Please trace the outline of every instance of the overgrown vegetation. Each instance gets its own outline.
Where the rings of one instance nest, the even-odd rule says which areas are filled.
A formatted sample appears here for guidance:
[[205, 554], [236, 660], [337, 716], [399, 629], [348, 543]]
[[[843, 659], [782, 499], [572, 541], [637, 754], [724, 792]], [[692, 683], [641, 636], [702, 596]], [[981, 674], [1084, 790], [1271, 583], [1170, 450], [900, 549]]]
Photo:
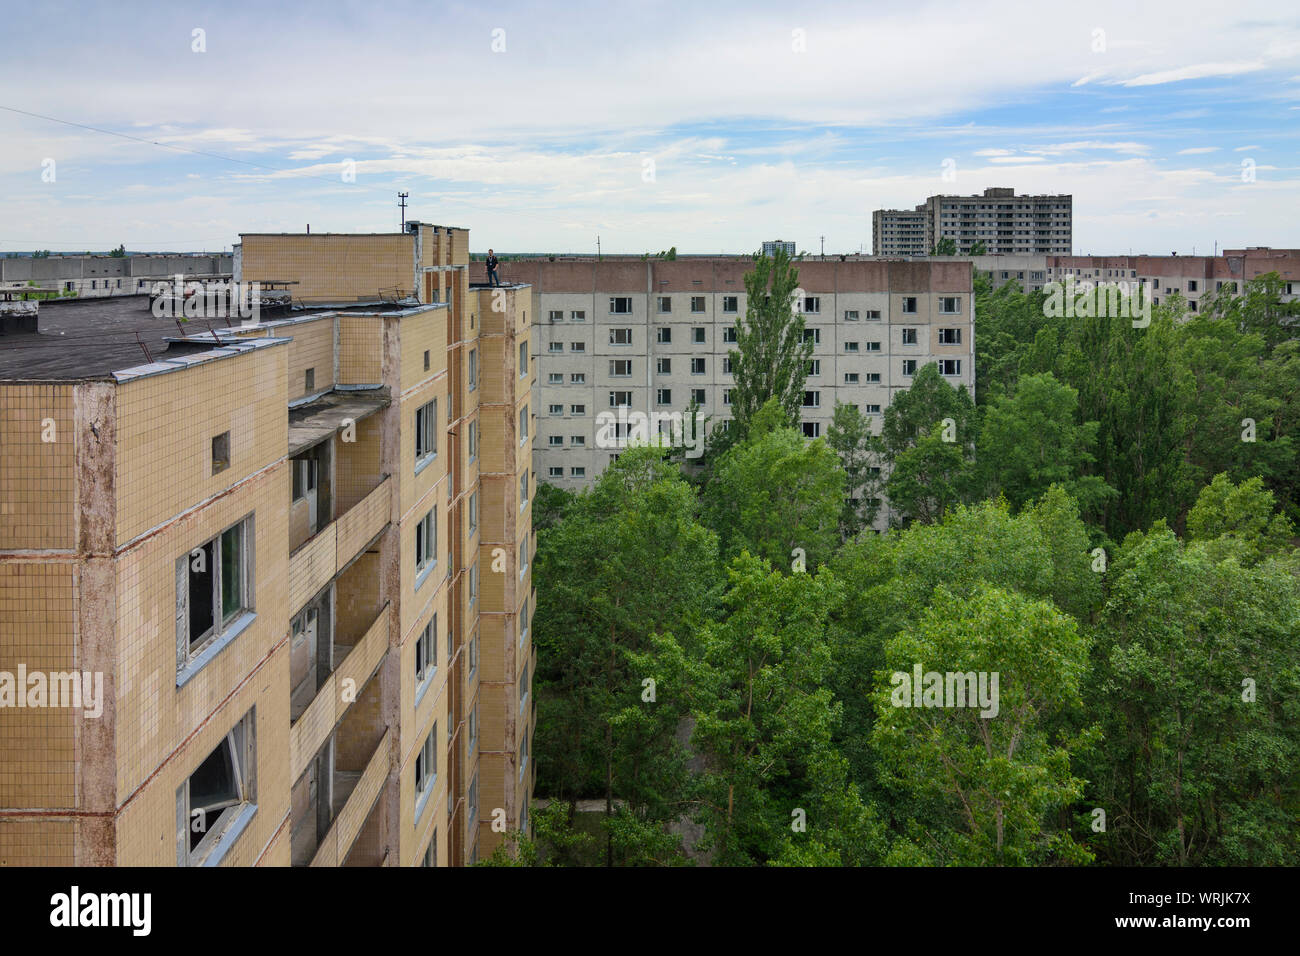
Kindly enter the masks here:
[[[537, 498], [538, 794], [556, 801], [534, 817], [534, 840], [513, 835], [517, 865], [848, 865], [1298, 865], [1300, 857], [1300, 575], [1297, 424], [1300, 419], [1300, 342], [1276, 277], [1264, 277], [1186, 317], [1178, 300], [1157, 306], [1147, 328], [1125, 319], [1045, 317], [1042, 296], [978, 280], [977, 401], [925, 366], [886, 411], [878, 435], [853, 406], [838, 406], [827, 438], [806, 442], [788, 400], [799, 372], [802, 323], [779, 293], [791, 277], [777, 269], [753, 280], [786, 308], [747, 316], [763, 348], [740, 341], [737, 392], [749, 396], [727, 446], [711, 448], [703, 476], [689, 479], [659, 448], [630, 448], [580, 495], [543, 486]], [[974, 707], [899, 706], [898, 685], [916, 669], [998, 676], [996, 716]], [[891, 527], [876, 533], [880, 498], [889, 500]], [[577, 799], [597, 799], [604, 813], [576, 814]]]

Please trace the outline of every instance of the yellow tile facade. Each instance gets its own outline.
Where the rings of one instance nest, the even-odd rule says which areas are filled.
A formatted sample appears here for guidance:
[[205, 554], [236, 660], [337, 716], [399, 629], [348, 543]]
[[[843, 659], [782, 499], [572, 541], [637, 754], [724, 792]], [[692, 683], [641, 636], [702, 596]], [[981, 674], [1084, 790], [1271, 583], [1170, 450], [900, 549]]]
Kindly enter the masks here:
[[[531, 613], [531, 504], [521, 506], [520, 479], [530, 467], [531, 441], [520, 442], [518, 413], [529, 408], [535, 375], [518, 367], [519, 345], [528, 341], [527, 286], [492, 294], [468, 285], [468, 231], [414, 223], [410, 233], [375, 236], [243, 236], [243, 280], [290, 280], [296, 299], [364, 300], [374, 288], [415, 288], [427, 303], [402, 310], [322, 312], [216, 334], [239, 350], [199, 342], [166, 350], [149, 368], [76, 381], [5, 383], [0, 394], [0, 671], [97, 671], [103, 674], [103, 714], [93, 718], [71, 707], [0, 707], [0, 865], [42, 863], [173, 865], [190, 855], [177, 800], [191, 774], [230, 739], [245, 749], [243, 800], [222, 819], [231, 826], [196, 850], [221, 865], [423, 865], [463, 865], [488, 855], [502, 838], [495, 817], [516, 829], [532, 792], [532, 765], [520, 774], [520, 745], [532, 726], [532, 698], [520, 707], [519, 677], [533, 652], [520, 616]], [[246, 591], [216, 639], [177, 661], [194, 620], [181, 596], [211, 586], [191, 564], [236, 524], [247, 539], [222, 551], [241, 555]], [[288, 406], [349, 385], [381, 398], [376, 410], [291, 453]], [[417, 527], [430, 512], [437, 518], [432, 569], [416, 571]], [[416, 457], [417, 414], [432, 401], [434, 454]], [[432, 675], [417, 681], [417, 647], [436, 618]], [[295, 490], [295, 459], [315, 461], [319, 483]], [[430, 734], [436, 770], [423, 793], [416, 787]]]

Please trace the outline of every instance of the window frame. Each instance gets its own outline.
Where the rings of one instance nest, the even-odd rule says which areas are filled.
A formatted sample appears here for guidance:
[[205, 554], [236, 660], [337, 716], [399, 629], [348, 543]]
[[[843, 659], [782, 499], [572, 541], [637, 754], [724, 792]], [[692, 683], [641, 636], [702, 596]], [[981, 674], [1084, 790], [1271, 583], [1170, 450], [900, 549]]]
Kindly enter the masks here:
[[[181, 867], [215, 866], [236, 842], [257, 810], [256, 709], [255, 704], [231, 728], [212, 751], [196, 764], [176, 790], [177, 851], [177, 865]], [[194, 815], [205, 811], [192, 809], [191, 783], [194, 776], [223, 747], [228, 748], [229, 764], [238, 800], [224, 804], [214, 820], [202, 819], [204, 834], [197, 844], [191, 845]]]
[[[248, 626], [256, 616], [256, 588], [255, 559], [256, 549], [255, 512], [251, 512], [175, 560], [175, 574], [177, 686], [181, 686], [204, 666], [223, 648]], [[190, 574], [196, 551], [202, 551], [212, 545], [210, 554], [212, 586], [211, 599], [211, 625], [200, 635], [197, 644], [190, 633], [191, 614]], [[238, 548], [240, 553], [239, 580], [240, 605], [227, 615], [222, 610], [224, 601], [222, 564], [225, 535], [239, 528]]]

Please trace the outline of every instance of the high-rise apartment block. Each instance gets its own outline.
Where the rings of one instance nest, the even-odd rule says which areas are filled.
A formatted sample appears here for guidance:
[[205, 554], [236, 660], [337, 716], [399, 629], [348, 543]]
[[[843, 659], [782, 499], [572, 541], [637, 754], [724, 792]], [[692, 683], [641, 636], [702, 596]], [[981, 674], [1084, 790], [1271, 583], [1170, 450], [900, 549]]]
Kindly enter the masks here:
[[925, 217], [921, 206], [913, 210], [891, 209], [879, 209], [872, 212], [873, 255], [880, 257], [920, 257], [928, 255], [931, 247], [926, 243]]
[[761, 254], [766, 257], [774, 257], [778, 251], [782, 251], [788, 256], [792, 258], [796, 256], [796, 242], [779, 240], [764, 241], [761, 246]]
[[[625, 259], [521, 259], [500, 264], [501, 276], [529, 287], [539, 374], [534, 460], [538, 478], [570, 489], [590, 484], [636, 433], [638, 422], [653, 435], [666, 433], [692, 402], [715, 423], [729, 420], [733, 380], [728, 353], [736, 347], [736, 323], [747, 311], [744, 274], [754, 267], [750, 257], [695, 257], [673, 261]], [[864, 259], [847, 261], [827, 260], [797, 262], [801, 295], [797, 304], [814, 347], [804, 394], [801, 427], [810, 439], [826, 434], [837, 401], [855, 404], [879, 427], [883, 411], [923, 365], [936, 362], [948, 382], [974, 390], [972, 269], [968, 262], [894, 262]]]
[[982, 243], [987, 254], [1050, 254], [1069, 255], [1072, 251], [1072, 195], [1016, 196], [1013, 188], [986, 188], [981, 195], [934, 195], [911, 211], [879, 209], [873, 212], [873, 253], [878, 256], [927, 256], [944, 239], [952, 239], [958, 255], [968, 255], [974, 243]]
[[[526, 829], [532, 783], [531, 507], [531, 295], [521, 286], [489, 291], [469, 284], [467, 232], [416, 223], [405, 232], [376, 236], [245, 236], [237, 265], [244, 281], [277, 280], [303, 302], [353, 304], [255, 321], [156, 320], [144, 305], [96, 319], [87, 306], [43, 308], [38, 331], [16, 331], [0, 347], [0, 864], [207, 865], [463, 865], [489, 854], [509, 830]], [[402, 307], [354, 305], [397, 298]]]

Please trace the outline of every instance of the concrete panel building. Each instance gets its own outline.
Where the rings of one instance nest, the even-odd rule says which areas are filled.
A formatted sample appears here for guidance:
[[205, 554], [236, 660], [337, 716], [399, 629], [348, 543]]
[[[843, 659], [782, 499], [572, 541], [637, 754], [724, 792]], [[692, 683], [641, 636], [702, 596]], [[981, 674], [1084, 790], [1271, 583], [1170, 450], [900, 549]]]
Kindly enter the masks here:
[[[510, 829], [525, 828], [532, 783], [531, 511], [529, 293], [523, 287], [486, 294], [469, 286], [467, 249], [451, 241], [430, 267], [408, 258], [408, 276], [436, 276], [440, 301], [403, 308], [310, 311], [248, 325], [213, 323], [188, 335], [143, 309], [88, 316], [87, 305], [42, 307], [39, 331], [12, 335], [0, 350], [0, 809], [0, 865], [465, 865], [491, 852], [504, 836], [490, 824], [503, 813]], [[299, 244], [289, 237], [258, 252], [286, 280]]]
[[[588, 486], [628, 442], [602, 426], [612, 415], [666, 425], [662, 419], [694, 402], [716, 422], [729, 420], [732, 379], [727, 352], [734, 348], [736, 322], [748, 308], [743, 277], [753, 264], [747, 256], [657, 260], [521, 260], [501, 263], [502, 278], [530, 288], [539, 374], [534, 462], [538, 478], [568, 488]], [[798, 262], [801, 310], [815, 347], [805, 389], [802, 428], [810, 439], [826, 434], [837, 400], [857, 405], [879, 427], [883, 411], [923, 364], [937, 362], [946, 380], [974, 391], [972, 270], [969, 262], [939, 261], [826, 260]], [[470, 268], [476, 279], [483, 267], [475, 262]]]
[[872, 212], [873, 255], [886, 257], [921, 257], [929, 254], [930, 246], [926, 244], [925, 216], [921, 206], [913, 210], [889, 209], [879, 209]]
[[19, 283], [59, 292], [65, 296], [85, 299], [147, 294], [155, 283], [181, 275], [187, 280], [210, 281], [230, 277], [233, 266], [232, 254], [176, 255], [135, 254], [122, 257], [99, 255], [53, 255], [41, 258], [23, 257], [0, 259], [0, 285]]
[[975, 242], [983, 243], [986, 254], [1025, 255], [1072, 254], [1072, 195], [1016, 195], [1013, 188], [994, 187], [972, 196], [934, 195], [911, 211], [882, 209], [873, 212], [873, 252], [878, 255], [923, 256], [929, 254], [943, 238], [953, 240], [958, 255], [968, 255]]
[[1240, 291], [1246, 282], [1275, 271], [1283, 282], [1283, 299], [1290, 301], [1300, 295], [1300, 250], [1250, 247], [1245, 249], [1229, 249], [1216, 256], [1049, 256], [1044, 260], [1048, 280], [1060, 282], [1067, 280], [1101, 282], [1139, 281], [1151, 286], [1154, 305], [1158, 305], [1175, 294], [1181, 296], [1189, 313], [1199, 312], [1206, 296], [1226, 289]]

